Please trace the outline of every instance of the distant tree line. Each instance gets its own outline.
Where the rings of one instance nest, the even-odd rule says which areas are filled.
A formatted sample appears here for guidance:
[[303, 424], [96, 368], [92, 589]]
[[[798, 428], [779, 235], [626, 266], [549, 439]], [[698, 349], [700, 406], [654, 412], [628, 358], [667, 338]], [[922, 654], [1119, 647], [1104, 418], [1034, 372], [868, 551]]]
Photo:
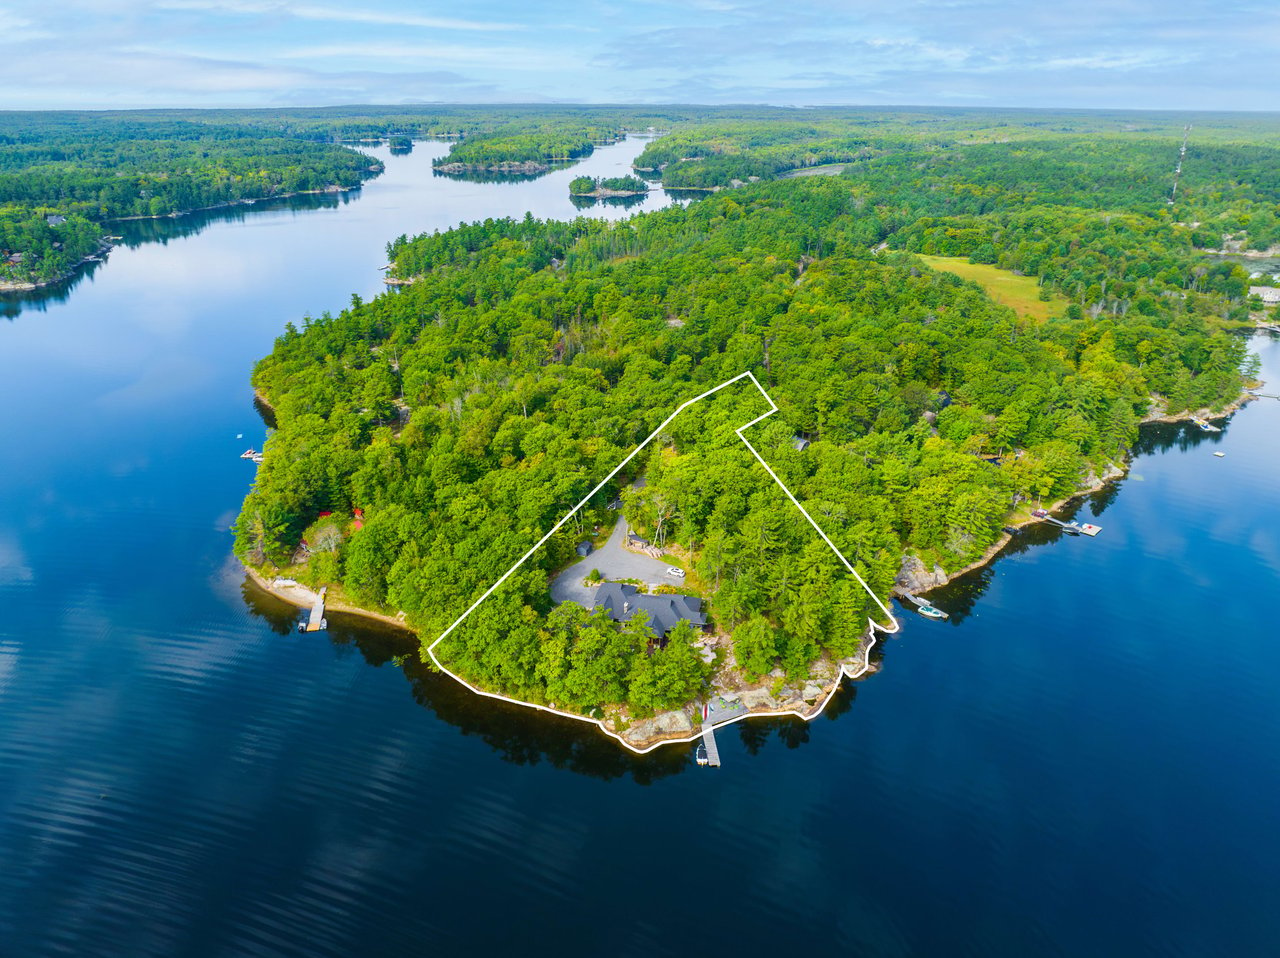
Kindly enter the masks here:
[[[253, 375], [278, 412], [279, 426], [237, 524], [236, 549], [248, 561], [316, 575], [290, 566], [296, 544], [321, 511], [366, 516], [327, 555], [323, 578], [370, 607], [402, 611], [427, 640], [438, 634], [681, 402], [749, 368], [781, 409], [755, 428], [752, 441], [880, 597], [887, 595], [904, 552], [956, 569], [988, 549], [1017, 502], [1051, 501], [1126, 453], [1153, 401], [1173, 411], [1223, 404], [1239, 395], [1247, 365], [1244, 342], [1226, 331], [1244, 305], [1233, 270], [1202, 271], [1191, 233], [1159, 212], [1100, 211], [1089, 201], [1023, 207], [1026, 192], [987, 187], [994, 200], [982, 209], [917, 198], [904, 173], [879, 181], [855, 175], [765, 182], [620, 222], [492, 220], [389, 244], [394, 274], [414, 281], [396, 293], [290, 328]], [[684, 412], [615, 486], [602, 492], [439, 647], [445, 661], [482, 686], [576, 709], [617, 702], [639, 714], [694, 695], [704, 679], [684, 650], [664, 662], [662, 681], [640, 676], [688, 638], [662, 648], [637, 625], [606, 625], [597, 614], [551, 609], [547, 576], [572, 560], [575, 540], [614, 519], [604, 503], [620, 494], [634, 527], [689, 557], [690, 580], [708, 595], [714, 625], [731, 633], [744, 672], [803, 675], [814, 657], [852, 655], [876, 609], [736, 439], [733, 429], [763, 412], [758, 393], [729, 391]], [[1071, 297], [1071, 308], [1046, 323], [1023, 319], [954, 275], [926, 270], [910, 251], [944, 243], [951, 254], [1014, 256], [1020, 269], [1039, 270]], [[642, 470], [648, 482], [636, 493], [625, 487]]]

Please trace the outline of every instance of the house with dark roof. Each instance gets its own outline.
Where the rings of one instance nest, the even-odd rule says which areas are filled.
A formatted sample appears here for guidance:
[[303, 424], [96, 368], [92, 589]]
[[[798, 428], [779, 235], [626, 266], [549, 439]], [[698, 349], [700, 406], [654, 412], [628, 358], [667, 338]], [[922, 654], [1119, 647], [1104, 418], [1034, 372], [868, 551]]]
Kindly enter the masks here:
[[706, 625], [706, 617], [702, 610], [702, 598], [680, 594], [668, 594], [652, 595], [639, 593], [635, 586], [621, 583], [603, 583], [596, 591], [592, 606], [604, 609], [613, 621], [627, 622], [638, 612], [642, 611], [648, 614], [650, 627], [659, 638], [664, 638], [681, 621], [687, 621], [697, 629]]

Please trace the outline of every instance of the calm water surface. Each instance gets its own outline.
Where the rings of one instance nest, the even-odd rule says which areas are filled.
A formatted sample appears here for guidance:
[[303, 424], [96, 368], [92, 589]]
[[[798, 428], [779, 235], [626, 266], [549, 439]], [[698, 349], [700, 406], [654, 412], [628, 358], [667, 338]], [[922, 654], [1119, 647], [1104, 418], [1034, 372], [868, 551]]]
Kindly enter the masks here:
[[[592, 732], [479, 701], [454, 684], [394, 663], [406, 639], [334, 615], [328, 637], [289, 632], [294, 611], [244, 588], [226, 531], [253, 473], [236, 455], [263, 438], [246, 380], [285, 322], [377, 293], [388, 238], [491, 215], [570, 216], [569, 177], [620, 174], [641, 145], [632, 140], [534, 183], [472, 184], [430, 176], [434, 143], [386, 160], [388, 172], [348, 198], [137, 228], [105, 264], [61, 297], [10, 301], [0, 325], [0, 504], [0, 955], [209, 956], [488, 954], [789, 954], [799, 950], [868, 955], [1274, 955], [1280, 935], [1280, 841], [1274, 804], [1280, 791], [1280, 653], [1273, 612], [1280, 595], [1280, 401], [1263, 400], [1238, 413], [1218, 437], [1176, 426], [1147, 431], [1131, 477], [1080, 507], [1106, 529], [1096, 541], [1032, 532], [994, 566], [954, 584], [937, 601], [956, 615], [941, 626], [913, 616], [885, 650], [881, 672], [847, 692], [826, 720], [745, 724], [720, 737], [725, 767], [701, 771], [681, 747], [636, 760]], [[1280, 385], [1280, 343], [1257, 341], [1273, 386]]]

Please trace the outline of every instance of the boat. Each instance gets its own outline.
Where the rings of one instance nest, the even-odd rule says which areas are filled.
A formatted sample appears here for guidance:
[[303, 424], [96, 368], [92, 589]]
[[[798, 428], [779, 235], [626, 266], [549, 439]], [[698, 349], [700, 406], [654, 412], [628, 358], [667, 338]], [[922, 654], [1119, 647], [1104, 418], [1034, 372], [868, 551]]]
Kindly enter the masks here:
[[1214, 451], [1213, 455], [1220, 458], [1225, 456], [1225, 453], [1220, 451]]
[[251, 447], [241, 454], [239, 458], [246, 459], [251, 459], [257, 455], [259, 455], [256, 450]]
[[264, 457], [262, 453], [256, 453], [250, 457], [249, 457], [254, 463], [259, 464], [263, 463]]
[[910, 593], [900, 593], [902, 599], [913, 604], [918, 612], [927, 617], [937, 619], [944, 619], [948, 618], [948, 614], [935, 607], [926, 600]]
[[699, 743], [695, 752], [695, 760], [697, 765], [702, 766], [706, 766], [709, 761], [705, 744]]

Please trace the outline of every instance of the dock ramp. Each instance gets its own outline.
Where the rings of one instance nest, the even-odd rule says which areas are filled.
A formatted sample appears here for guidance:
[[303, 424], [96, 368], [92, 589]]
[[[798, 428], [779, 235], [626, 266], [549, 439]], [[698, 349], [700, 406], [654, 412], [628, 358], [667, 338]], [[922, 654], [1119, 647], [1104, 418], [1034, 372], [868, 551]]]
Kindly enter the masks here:
[[721, 763], [716, 740], [714, 733], [714, 726], [705, 722], [703, 724], [703, 740], [706, 750], [708, 761], [708, 765], [714, 767], [719, 767]]

